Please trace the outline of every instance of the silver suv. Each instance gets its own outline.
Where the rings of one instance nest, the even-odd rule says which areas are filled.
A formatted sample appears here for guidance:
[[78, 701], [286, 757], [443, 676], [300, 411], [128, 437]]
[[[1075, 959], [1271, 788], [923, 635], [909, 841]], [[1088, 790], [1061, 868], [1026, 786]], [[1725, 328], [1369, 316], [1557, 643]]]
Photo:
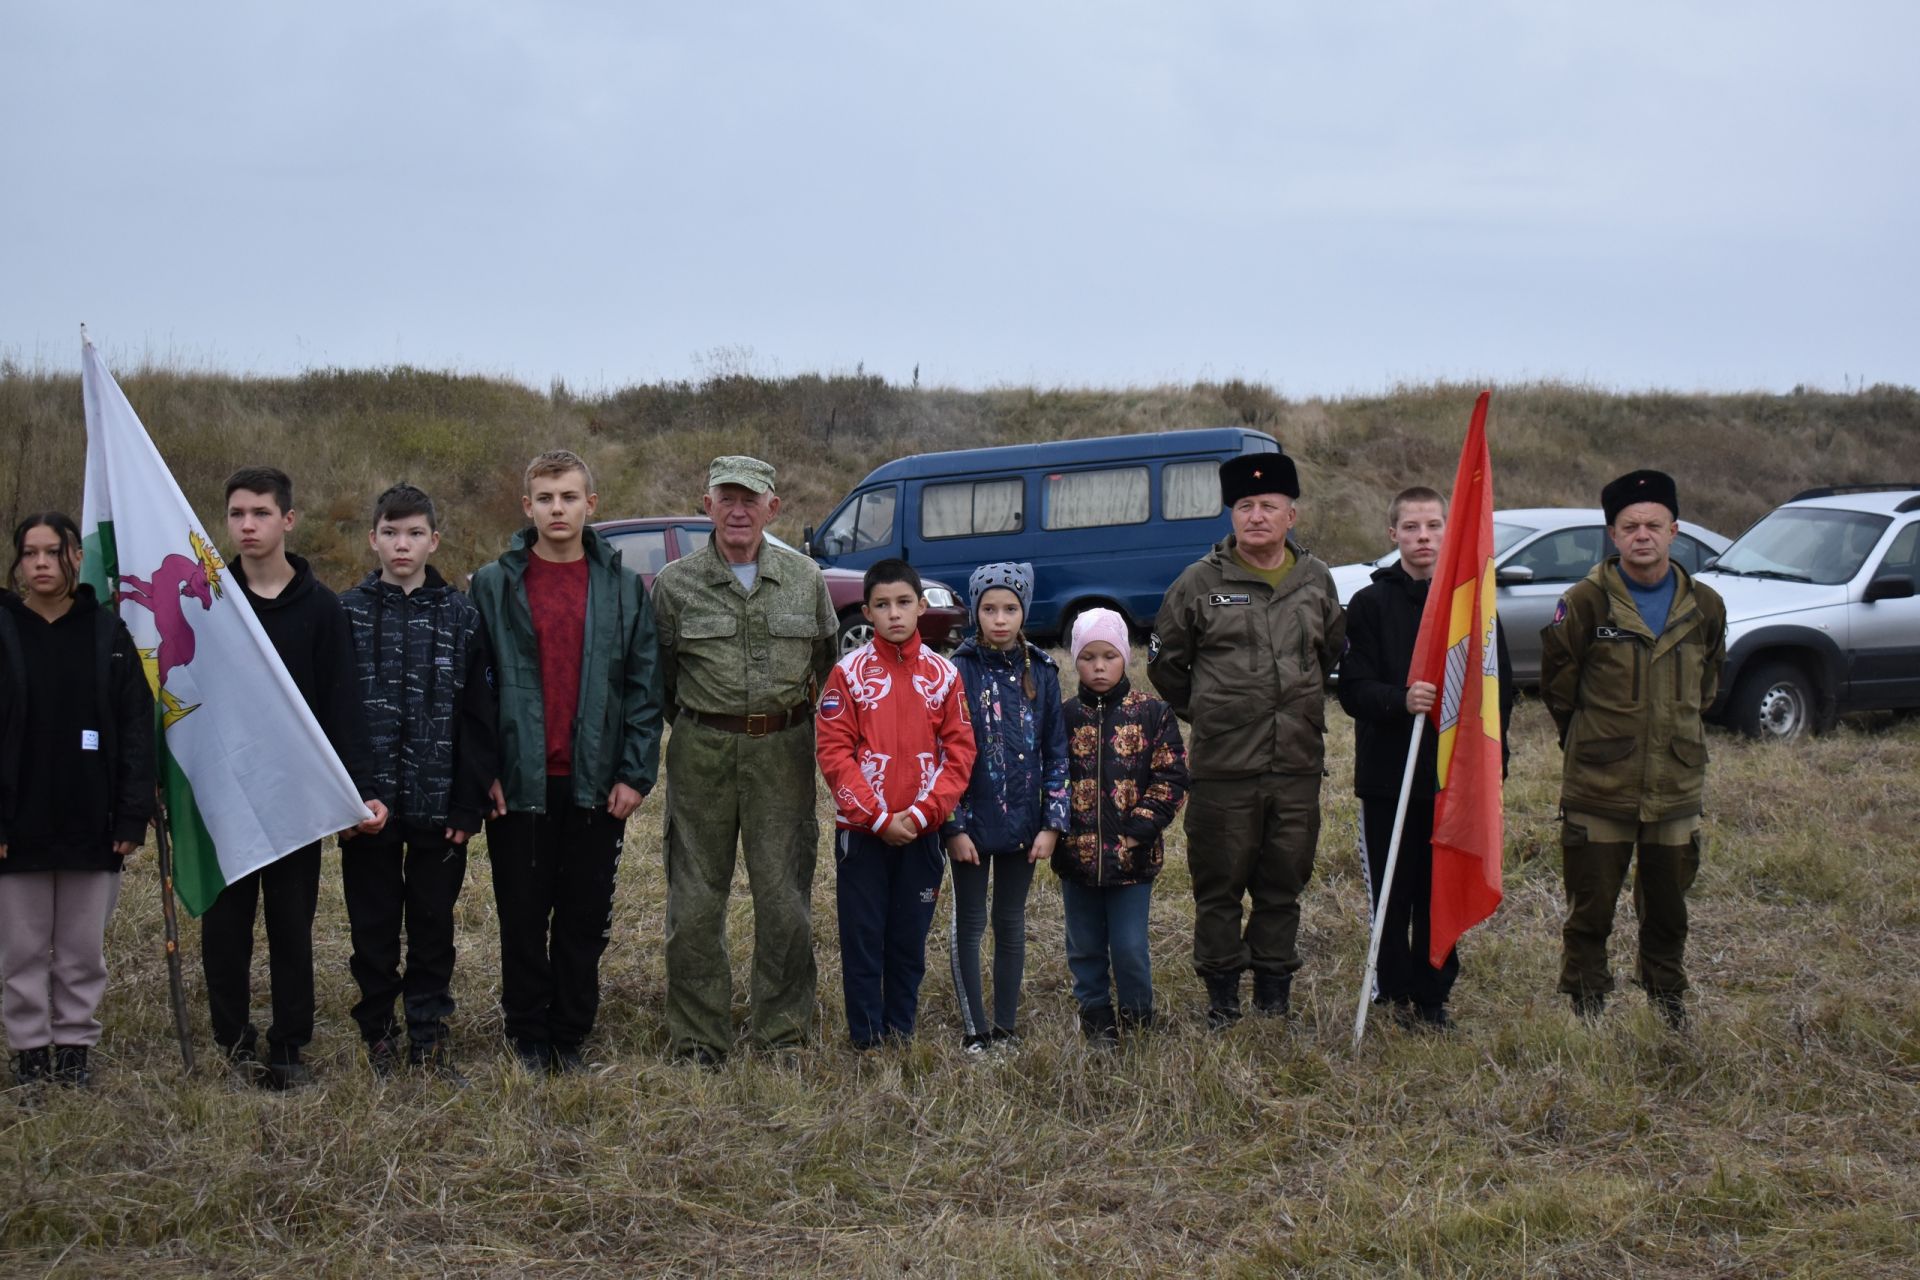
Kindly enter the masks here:
[[1920, 707], [1920, 489], [1920, 483], [1896, 486], [1841, 486], [1805, 491], [1759, 520], [1698, 576], [1723, 596], [1728, 612], [1727, 659], [1713, 716], [1751, 736], [1790, 739], [1828, 727], [1842, 712]]

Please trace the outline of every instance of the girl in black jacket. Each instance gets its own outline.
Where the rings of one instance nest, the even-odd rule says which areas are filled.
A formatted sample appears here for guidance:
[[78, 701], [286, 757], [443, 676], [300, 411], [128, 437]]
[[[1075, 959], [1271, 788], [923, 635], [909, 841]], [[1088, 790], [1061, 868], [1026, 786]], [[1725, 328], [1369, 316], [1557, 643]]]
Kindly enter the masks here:
[[80, 533], [69, 516], [50, 511], [29, 517], [14, 530], [11, 581], [21, 595], [0, 591], [0, 969], [5, 981], [0, 1013], [12, 1052], [14, 1083], [24, 1085], [48, 1078], [67, 1085], [90, 1084], [88, 1050], [101, 1036], [96, 1010], [105, 988], [104, 931], [118, 895], [122, 860], [139, 848], [154, 807], [153, 702], [141, 659], [124, 624], [79, 581]]

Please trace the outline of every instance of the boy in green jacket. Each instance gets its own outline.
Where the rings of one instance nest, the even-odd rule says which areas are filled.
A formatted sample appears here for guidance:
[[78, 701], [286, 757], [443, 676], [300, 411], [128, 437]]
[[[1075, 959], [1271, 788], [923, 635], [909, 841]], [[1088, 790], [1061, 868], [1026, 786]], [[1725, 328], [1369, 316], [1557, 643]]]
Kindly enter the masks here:
[[662, 697], [653, 614], [639, 577], [621, 565], [620, 556], [585, 525], [598, 505], [590, 471], [575, 453], [558, 449], [538, 456], [527, 467], [522, 509], [532, 524], [498, 560], [480, 568], [471, 585], [495, 658], [494, 682], [498, 692], [501, 777], [493, 786], [488, 842], [501, 929], [502, 1001], [506, 1037], [527, 1069], [569, 1073], [585, 1066], [582, 1044], [592, 1029], [599, 1001], [599, 964], [610, 934], [615, 881], [627, 816], [637, 809], [657, 780]]

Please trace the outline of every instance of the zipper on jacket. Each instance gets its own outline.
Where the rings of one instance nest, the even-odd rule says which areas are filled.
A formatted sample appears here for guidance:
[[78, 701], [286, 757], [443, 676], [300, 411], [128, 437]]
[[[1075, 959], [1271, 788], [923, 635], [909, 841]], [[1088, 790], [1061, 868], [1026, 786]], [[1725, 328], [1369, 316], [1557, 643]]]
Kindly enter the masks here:
[[1633, 647], [1634, 658], [1633, 665], [1632, 699], [1637, 708], [1641, 698], [1643, 645], [1636, 637]]
[[1096, 809], [1096, 887], [1103, 887], [1105, 854], [1103, 820], [1106, 795], [1104, 784], [1104, 757], [1107, 741], [1106, 732], [1106, 699], [1096, 699], [1097, 728], [1095, 805]]

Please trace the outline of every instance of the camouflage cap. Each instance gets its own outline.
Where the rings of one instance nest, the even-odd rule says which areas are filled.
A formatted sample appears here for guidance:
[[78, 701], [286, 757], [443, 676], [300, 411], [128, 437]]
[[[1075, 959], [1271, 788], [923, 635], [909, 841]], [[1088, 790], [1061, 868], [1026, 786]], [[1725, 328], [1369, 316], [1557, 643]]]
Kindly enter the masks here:
[[774, 491], [775, 471], [772, 465], [745, 455], [726, 455], [713, 459], [709, 467], [708, 489], [729, 484], [743, 486], [757, 493], [768, 493]]

